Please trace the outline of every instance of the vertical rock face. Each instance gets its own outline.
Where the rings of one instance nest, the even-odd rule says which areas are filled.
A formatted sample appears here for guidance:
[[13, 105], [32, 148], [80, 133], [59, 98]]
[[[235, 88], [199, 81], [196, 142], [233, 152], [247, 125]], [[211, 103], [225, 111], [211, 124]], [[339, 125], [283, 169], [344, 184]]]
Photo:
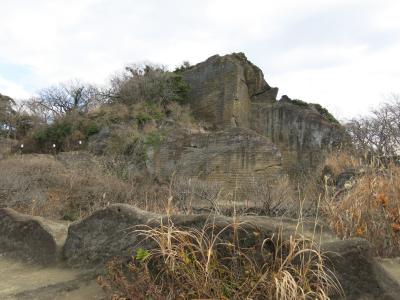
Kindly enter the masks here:
[[283, 165], [287, 171], [294, 171], [301, 168], [314, 167], [319, 163], [324, 150], [329, 150], [339, 145], [343, 137], [343, 131], [340, 125], [330, 122], [322, 117], [319, 113], [307, 108], [302, 108], [287, 101], [278, 101], [272, 104], [267, 104], [253, 103], [251, 110], [251, 128], [260, 134], [270, 138], [275, 145], [281, 150], [283, 159]]
[[249, 128], [250, 109], [252, 98], [258, 101], [274, 101], [277, 93], [277, 89], [273, 89], [266, 83], [262, 72], [259, 68], [248, 61], [244, 54], [239, 53], [225, 56], [213, 56], [203, 62], [196, 65], [184, 72], [184, 78], [191, 85], [191, 90], [189, 96], [191, 106], [195, 116], [212, 124], [215, 128], [240, 127]]
[[329, 113], [321, 107], [285, 97], [277, 101], [278, 89], [270, 87], [264, 78], [263, 72], [241, 53], [235, 53], [230, 55], [220, 56], [213, 56], [203, 62], [191, 67], [182, 74], [191, 87], [189, 102], [195, 117], [212, 125], [213, 130], [201, 133], [191, 133], [182, 129], [172, 131], [158, 149], [150, 149], [147, 154], [148, 158], [147, 166], [149, 171], [162, 177], [167, 177], [173, 173], [191, 177], [196, 177], [221, 182], [229, 187], [237, 183], [241, 185], [251, 178], [273, 178], [282, 173], [296, 175], [298, 171], [303, 171], [315, 166], [320, 162], [323, 152], [339, 143], [342, 136], [341, 126], [329, 120]]
[[284, 167], [289, 172], [293, 169], [312, 167], [319, 163], [323, 150], [329, 149], [338, 144], [343, 137], [343, 131], [341, 126], [329, 120], [313, 106], [301, 101], [293, 101], [284, 96], [279, 102], [277, 98], [278, 88], [271, 88], [265, 80], [262, 71], [248, 60], [243, 53], [235, 53], [230, 55], [220, 56], [216, 55], [192, 67], [183, 73], [185, 78], [191, 86], [190, 103], [195, 116], [210, 123], [216, 128], [221, 129], [235, 127], [249, 128], [271, 140], [282, 153]]
[[281, 166], [281, 155], [277, 148], [273, 145], [269, 139], [262, 135], [258, 134], [252, 130], [241, 128], [230, 128], [225, 130], [213, 132], [191, 134], [187, 131], [183, 130], [178, 130], [171, 132], [154, 157], [153, 172], [163, 177], [167, 177], [174, 172], [178, 175], [190, 177], [198, 177], [223, 183], [231, 187], [235, 185], [237, 181], [240, 185], [255, 176], [266, 178], [276, 177], [282, 173]]

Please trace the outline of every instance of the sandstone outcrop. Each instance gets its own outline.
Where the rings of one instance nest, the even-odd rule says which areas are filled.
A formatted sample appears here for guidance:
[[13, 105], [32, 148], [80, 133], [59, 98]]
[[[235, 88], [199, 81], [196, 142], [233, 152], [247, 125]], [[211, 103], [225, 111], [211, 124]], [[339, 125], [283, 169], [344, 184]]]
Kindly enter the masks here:
[[211, 123], [217, 128], [236, 127], [249, 127], [250, 121], [250, 109], [252, 100], [265, 102], [274, 101], [278, 92], [276, 88], [271, 88], [264, 79], [262, 71], [256, 66], [248, 61], [246, 57], [243, 53], [235, 53], [235, 54], [223, 56], [216, 55], [211, 57], [204, 62], [198, 64], [184, 72], [184, 78], [189, 83], [191, 88], [189, 96], [191, 106], [194, 114], [201, 119]]
[[293, 169], [306, 169], [310, 167], [315, 167], [320, 161], [324, 150], [330, 150], [340, 145], [344, 138], [344, 133], [341, 126], [326, 119], [311, 108], [301, 107], [290, 101], [281, 101], [283, 100], [272, 103], [253, 103], [251, 114], [251, 128], [260, 134], [270, 138], [282, 153], [282, 160], [284, 168], [289, 172], [296, 171]]
[[234, 186], [236, 182], [243, 184], [248, 180], [255, 177], [260, 178], [273, 178], [282, 174], [281, 161], [281, 154], [268, 138], [253, 131], [245, 128], [227, 128], [229, 129], [219, 131], [202, 133], [192, 133], [183, 129], [174, 130], [169, 134], [164, 142], [157, 151], [153, 154], [154, 158], [151, 168], [153, 173], [166, 177], [170, 175], [174, 172], [178, 175], [189, 177], [198, 177], [204, 179], [220, 182], [229, 186]]
[[332, 149], [340, 144], [344, 136], [344, 131], [340, 125], [322, 113], [323, 108], [284, 96], [280, 101], [276, 100], [278, 89], [268, 85], [261, 70], [249, 61], [242, 52], [223, 56], [215, 55], [183, 72], [184, 77], [191, 87], [189, 98], [191, 109], [198, 120], [206, 121], [214, 129], [204, 133], [191, 133], [187, 130], [172, 130], [157, 151], [151, 148], [147, 164], [151, 173], [166, 177], [174, 172], [181, 175], [219, 181], [231, 187], [236, 181], [243, 185], [252, 178], [275, 178], [278, 174], [287, 173], [293, 175], [318, 165], [325, 150]]
[[0, 211], [0, 253], [5, 253], [8, 255], [26, 259], [43, 264], [51, 264], [58, 261], [61, 254], [61, 250], [65, 240], [67, 232], [67, 227], [65, 224], [44, 219], [40, 217], [34, 217], [18, 213], [11, 209], [3, 208]]
[[[64, 244], [66, 226], [62, 228], [50, 221], [40, 218], [19, 214], [9, 209], [0, 209], [0, 254], [11, 251], [14, 257], [30, 258], [42, 264], [48, 264], [58, 261], [64, 269], [59, 270], [67, 274], [66, 266], [89, 270], [95, 267], [102, 267], [105, 262], [116, 256], [127, 259], [139, 248], [148, 248], [152, 246], [151, 242], [140, 237], [135, 230], [144, 226], [155, 227], [172, 221], [178, 228], [202, 228], [207, 224], [212, 224], [215, 231], [221, 229], [232, 223], [232, 218], [221, 216], [199, 215], [173, 215], [169, 217], [162, 215], [146, 212], [131, 206], [122, 204], [117, 204], [97, 211], [87, 218], [69, 225], [67, 238]], [[328, 259], [327, 261], [335, 273], [343, 288], [347, 299], [396, 299], [400, 291], [399, 283], [372, 257], [369, 243], [363, 239], [339, 240], [331, 233], [323, 223], [318, 223], [315, 228], [313, 222], [305, 222], [302, 232], [306, 237], [321, 241], [321, 247]], [[298, 229], [296, 220], [267, 217], [244, 216], [239, 219], [243, 224], [237, 232], [240, 242], [250, 246], [281, 231], [283, 239], [288, 238]], [[66, 284], [56, 284], [46, 289], [35, 290], [33, 294], [25, 291], [23, 299], [32, 299], [31, 295], [39, 295], [43, 297], [49, 294], [53, 295], [62, 292], [68, 287], [73, 290], [81, 287], [75, 283], [75, 272]], [[89, 282], [94, 275], [89, 272], [78, 272], [82, 282]], [[227, 229], [221, 237], [228, 239], [232, 238], [232, 231]], [[63, 256], [60, 255], [60, 249], [63, 249]]]
[[269, 138], [275, 144], [282, 154], [282, 162], [286, 171], [291, 173], [297, 169], [302, 169], [312, 167], [319, 163], [323, 150], [330, 149], [340, 144], [344, 137], [343, 128], [328, 118], [316, 109], [317, 106], [300, 101], [293, 101], [287, 97], [277, 100], [278, 89], [270, 87], [264, 78], [262, 71], [248, 60], [242, 52], [223, 56], [213, 56], [205, 61], [194, 66], [184, 72], [184, 77], [191, 85], [190, 102], [194, 114], [198, 119], [207, 121], [217, 128], [221, 129], [233, 127], [249, 128]]
[[[230, 186], [235, 182], [244, 183], [252, 178], [275, 178], [278, 174], [287, 173], [291, 175], [317, 165], [320, 161], [324, 151], [334, 148], [340, 144], [344, 136], [342, 127], [324, 114], [323, 108], [318, 105], [310, 104], [284, 96], [281, 100], [277, 100], [278, 89], [270, 86], [265, 80], [263, 72], [246, 58], [242, 52], [223, 56], [215, 55], [205, 61], [180, 72], [190, 86], [188, 101], [193, 114], [199, 122], [195, 127], [204, 127], [192, 133], [190, 128], [175, 127], [173, 122], [168, 125], [158, 124], [161, 129], [168, 133], [165, 139], [154, 147], [146, 145], [146, 154], [138, 153], [138, 157], [132, 157], [129, 169], [141, 176], [147, 172], [165, 178], [174, 173], [186, 176], [218, 181]], [[89, 139], [89, 151], [99, 155], [104, 154], [107, 144], [112, 134], [112, 130], [106, 127]]]
[[[149, 241], [141, 239], [134, 231], [136, 225], [159, 226], [160, 222], [167, 224], [169, 219], [165, 216], [148, 213], [127, 205], [114, 205], [96, 212], [90, 217], [70, 226], [67, 240], [64, 249], [64, 255], [67, 263], [72, 266], [91, 266], [103, 263], [114, 256], [118, 256], [128, 259], [139, 247], [145, 249], [151, 245]], [[307, 237], [322, 241], [322, 247], [326, 254], [329, 262], [340, 282], [348, 299], [396, 299], [400, 291], [400, 286], [378, 263], [371, 255], [369, 243], [363, 239], [339, 240], [322, 224], [317, 225], [315, 232], [313, 222], [305, 222], [303, 234]], [[260, 239], [270, 237], [282, 228], [282, 238], [287, 238], [296, 231], [297, 220], [263, 217], [243, 217], [239, 220], [246, 223], [242, 226], [243, 232], [239, 233], [240, 241], [248, 246], [254, 245]], [[221, 229], [232, 222], [232, 218], [220, 216], [198, 215], [176, 215], [169, 218], [176, 226], [187, 228], [202, 228], [207, 223], [212, 224], [215, 230]], [[226, 238], [232, 237], [228, 230]], [[259, 235], [250, 234], [256, 230]]]

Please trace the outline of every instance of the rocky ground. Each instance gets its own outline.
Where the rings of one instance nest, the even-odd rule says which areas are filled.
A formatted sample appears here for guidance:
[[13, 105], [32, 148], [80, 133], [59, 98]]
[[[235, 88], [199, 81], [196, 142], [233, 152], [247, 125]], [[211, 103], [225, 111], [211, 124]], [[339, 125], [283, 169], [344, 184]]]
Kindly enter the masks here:
[[[0, 266], [2, 271], [0, 275], [0, 299], [100, 299], [105, 296], [94, 280], [105, 262], [116, 255], [128, 257], [137, 246], [138, 238], [132, 232], [132, 227], [139, 224], [145, 224], [152, 226], [166, 217], [158, 214], [146, 212], [129, 205], [114, 205], [96, 212], [84, 220], [70, 224], [60, 223], [55, 225], [52, 221], [20, 214], [10, 209], [0, 209]], [[398, 259], [375, 260], [371, 255], [369, 243], [362, 239], [352, 239], [345, 241], [340, 241], [321, 224], [317, 224], [316, 231], [312, 222], [305, 222], [303, 226], [303, 234], [321, 241], [322, 247], [331, 262], [347, 296], [347, 299], [396, 299], [400, 291], [400, 264]], [[283, 228], [282, 237], [289, 237], [296, 229], [297, 220], [264, 217], [243, 217], [241, 221], [246, 222], [246, 233], [251, 228], [256, 228], [262, 236], [270, 236], [279, 228]], [[206, 215], [195, 215], [189, 216], [178, 215], [169, 217], [178, 226], [199, 227], [210, 221], [210, 217]], [[227, 217], [215, 216], [211, 218], [215, 228], [223, 227], [233, 220]], [[256, 238], [246, 235], [249, 243]], [[61, 227], [68, 228], [68, 234]], [[142, 242], [141, 247], [147, 247]]]
[[[59, 266], [57, 267], [44, 267], [40, 265], [27, 263], [1, 256], [0, 259], [0, 268], [2, 271], [0, 274], [0, 299], [9, 300], [81, 300], [97, 300], [104, 299], [105, 295], [101, 288], [93, 278], [91, 271], [74, 269]], [[397, 257], [396, 259], [385, 259], [379, 260], [380, 265], [400, 284], [400, 261]], [[374, 299], [366, 297], [361, 299]]]

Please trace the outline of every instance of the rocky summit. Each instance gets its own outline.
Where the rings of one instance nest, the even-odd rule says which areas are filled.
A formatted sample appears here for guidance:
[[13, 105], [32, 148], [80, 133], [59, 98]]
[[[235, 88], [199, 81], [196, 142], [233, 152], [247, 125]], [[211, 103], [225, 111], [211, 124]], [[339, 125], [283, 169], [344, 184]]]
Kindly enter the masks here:
[[293, 176], [299, 171], [315, 167], [320, 161], [325, 151], [338, 146], [346, 139], [342, 126], [322, 107], [284, 96], [277, 100], [278, 88], [272, 87], [267, 83], [261, 70], [247, 59], [243, 52], [222, 56], [216, 55], [183, 71], [183, 76], [190, 86], [189, 98], [190, 107], [196, 119], [207, 124], [205, 130], [195, 132], [179, 129], [171, 131], [159, 149], [150, 150], [149, 171], [161, 175], [168, 175], [175, 171], [181, 174], [219, 181], [230, 184], [234, 181], [243, 182], [255, 177], [274, 178], [279, 174], [288, 173]]

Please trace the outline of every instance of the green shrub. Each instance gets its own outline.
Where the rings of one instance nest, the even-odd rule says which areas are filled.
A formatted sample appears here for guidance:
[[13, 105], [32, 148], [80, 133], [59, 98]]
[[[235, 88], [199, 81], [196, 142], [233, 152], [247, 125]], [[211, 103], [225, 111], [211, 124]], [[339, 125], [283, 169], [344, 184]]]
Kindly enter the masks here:
[[152, 120], [152, 116], [146, 112], [139, 112], [136, 117], [138, 125], [143, 125], [149, 121]]
[[339, 122], [327, 109], [323, 107], [319, 104], [315, 103], [308, 103], [302, 100], [297, 99], [293, 99], [292, 101], [291, 99], [291, 103], [296, 105], [302, 108], [314, 109], [316, 111], [323, 117], [327, 120], [334, 123], [339, 124]]
[[174, 73], [180, 74], [187, 70], [192, 69], [194, 66], [189, 63], [191, 62], [187, 61], [183, 61], [181, 65], [175, 68]]
[[163, 132], [159, 130], [160, 131], [154, 131], [150, 133], [145, 136], [144, 141], [145, 145], [158, 146], [161, 144], [164, 138], [164, 134]]
[[42, 127], [40, 128], [39, 128], [34, 131], [32, 136], [34, 140], [37, 144], [44, 144], [47, 140], [47, 134], [48, 132], [46, 127]]
[[321, 115], [326, 119], [331, 122], [339, 124], [339, 122], [327, 109], [323, 107], [319, 104], [311, 104], [320, 114]]
[[188, 94], [190, 90], [190, 86], [189, 85], [184, 79], [182, 75], [175, 73], [170, 73], [170, 77], [169, 79], [170, 83], [173, 93], [172, 93], [170, 101], [174, 101], [182, 104], [186, 102], [188, 98]]
[[302, 100], [297, 99], [293, 99], [292, 101], [291, 99], [291, 103], [301, 107], [304, 108], [308, 108], [310, 107], [309, 103], [306, 102]]
[[85, 133], [86, 137], [89, 137], [100, 132], [100, 127], [95, 123], [90, 123], [85, 129]]
[[134, 66], [129, 66], [125, 68], [125, 72], [121, 75], [114, 78], [111, 82], [112, 87], [110, 93], [111, 103], [122, 103], [128, 105], [133, 105], [139, 103], [151, 102], [160, 104], [164, 106], [169, 103], [175, 101], [183, 104], [187, 99], [189, 88], [189, 86], [180, 73], [170, 72], [161, 66], [151, 65], [146, 65], [142, 67]]

